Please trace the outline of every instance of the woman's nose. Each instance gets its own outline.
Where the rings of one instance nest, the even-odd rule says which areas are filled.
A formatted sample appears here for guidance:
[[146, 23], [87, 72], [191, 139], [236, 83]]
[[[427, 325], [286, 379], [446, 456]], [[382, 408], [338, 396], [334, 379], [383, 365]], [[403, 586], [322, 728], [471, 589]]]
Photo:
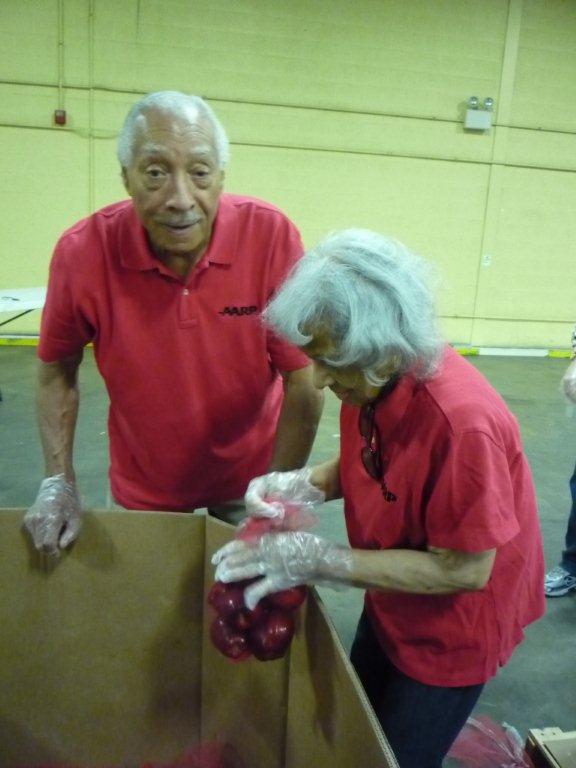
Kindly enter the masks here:
[[334, 383], [334, 379], [328, 367], [316, 361], [313, 361], [313, 383], [316, 388], [321, 389]]

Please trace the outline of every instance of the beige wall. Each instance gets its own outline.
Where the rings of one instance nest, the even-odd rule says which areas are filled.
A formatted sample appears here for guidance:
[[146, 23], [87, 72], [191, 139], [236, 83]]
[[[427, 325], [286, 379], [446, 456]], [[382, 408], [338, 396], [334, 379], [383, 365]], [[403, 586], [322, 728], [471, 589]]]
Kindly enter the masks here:
[[[45, 285], [50, 252], [59, 233], [81, 216], [124, 195], [114, 154], [116, 133], [129, 104], [142, 92], [170, 88], [201, 94], [212, 103], [230, 132], [232, 153], [227, 189], [260, 197], [280, 205], [297, 223], [308, 246], [329, 230], [352, 226], [369, 227], [396, 236], [439, 265], [439, 305], [448, 339], [457, 343], [487, 346], [566, 347], [576, 312], [573, 286], [576, 232], [576, 2], [571, 0], [317, 0], [5, 0], [0, 3], [0, 125], [1, 221], [0, 288]], [[488, 134], [465, 133], [462, 125], [466, 99], [472, 95], [495, 98], [494, 127]], [[33, 333], [38, 327], [37, 312], [2, 330]], [[70, 120], [64, 129], [52, 125], [52, 112], [58, 106], [66, 109]]]

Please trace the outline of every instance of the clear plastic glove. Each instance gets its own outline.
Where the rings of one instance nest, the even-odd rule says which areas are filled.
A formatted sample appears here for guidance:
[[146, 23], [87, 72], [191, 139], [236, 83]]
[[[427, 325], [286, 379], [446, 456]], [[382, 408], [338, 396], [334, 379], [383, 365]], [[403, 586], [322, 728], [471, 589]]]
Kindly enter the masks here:
[[81, 514], [81, 501], [75, 483], [66, 480], [63, 473], [44, 479], [34, 503], [27, 512], [24, 518], [24, 524], [30, 535], [37, 550], [55, 556], [59, 556], [59, 550], [66, 547], [76, 539], [80, 531], [82, 523]]
[[[298, 470], [285, 472], [274, 472], [254, 478], [249, 484], [245, 496], [246, 509], [249, 516], [258, 517], [281, 518], [284, 513], [284, 508], [280, 501], [292, 502], [309, 508], [321, 504], [325, 501], [325, 494], [309, 482], [312, 470], [309, 466]], [[274, 502], [274, 498], [279, 499], [278, 503]]]
[[572, 403], [576, 403], [576, 359], [571, 362], [564, 375], [561, 381], [562, 390], [564, 394]]
[[217, 566], [215, 576], [217, 581], [230, 582], [264, 576], [245, 589], [244, 596], [246, 605], [251, 611], [265, 595], [283, 590], [300, 584], [315, 583], [330, 586], [332, 582], [346, 581], [352, 570], [352, 550], [348, 547], [335, 544], [308, 532], [299, 531], [265, 534], [259, 541], [250, 543], [236, 540], [228, 543], [213, 555], [212, 564]]

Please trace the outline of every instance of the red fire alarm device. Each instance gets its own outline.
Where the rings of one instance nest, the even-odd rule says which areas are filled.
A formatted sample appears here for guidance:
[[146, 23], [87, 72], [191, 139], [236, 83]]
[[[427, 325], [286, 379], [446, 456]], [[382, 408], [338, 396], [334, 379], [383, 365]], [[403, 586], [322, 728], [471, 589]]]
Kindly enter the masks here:
[[65, 110], [61, 109], [56, 109], [54, 112], [54, 121], [56, 125], [65, 125], [67, 117]]

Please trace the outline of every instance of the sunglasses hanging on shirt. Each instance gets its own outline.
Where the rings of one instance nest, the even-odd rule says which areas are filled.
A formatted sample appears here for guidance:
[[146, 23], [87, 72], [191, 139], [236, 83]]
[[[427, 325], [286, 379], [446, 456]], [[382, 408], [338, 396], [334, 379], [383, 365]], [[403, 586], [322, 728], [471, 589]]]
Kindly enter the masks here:
[[360, 434], [364, 444], [361, 449], [360, 456], [364, 469], [371, 478], [380, 484], [386, 502], [396, 501], [396, 495], [389, 490], [385, 481], [382, 457], [382, 442], [380, 432], [375, 420], [376, 408], [383, 395], [391, 391], [396, 382], [395, 380], [385, 387], [386, 392], [381, 392], [377, 399], [363, 405], [360, 409], [358, 425]]

